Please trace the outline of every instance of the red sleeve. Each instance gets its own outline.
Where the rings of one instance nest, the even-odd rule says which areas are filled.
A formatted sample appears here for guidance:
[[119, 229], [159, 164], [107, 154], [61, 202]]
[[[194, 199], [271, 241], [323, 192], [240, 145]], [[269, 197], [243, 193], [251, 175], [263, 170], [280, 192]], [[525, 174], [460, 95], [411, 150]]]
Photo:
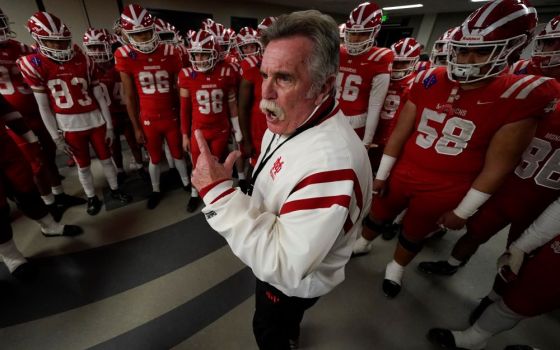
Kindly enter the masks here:
[[119, 48], [118, 48], [114, 55], [115, 61], [115, 69], [119, 72], [130, 73], [128, 74], [132, 73], [128, 63], [128, 55], [124, 46], [123, 46]]
[[178, 75], [177, 87], [187, 89], [189, 88], [188, 83], [188, 78], [189, 72], [187, 68], [182, 68]]
[[377, 74], [390, 74], [392, 69], [392, 64], [394, 60], [394, 53], [392, 50], [388, 50], [390, 51], [388, 52], [381, 57], [377, 65], [376, 66]]
[[[511, 98], [510, 111], [507, 123], [509, 123], [529, 118], [545, 118], [551, 114], [556, 110], [558, 103], [558, 96], [560, 96], [560, 84], [554, 79], [549, 79], [528, 93], [528, 95], [524, 96], [520, 93], [515, 98]], [[536, 80], [533, 84], [537, 84], [540, 80]], [[539, 77], [538, 79], [543, 79], [543, 77]]]
[[42, 66], [43, 65], [42, 58], [38, 55], [33, 54], [33, 55], [24, 56], [18, 59], [17, 62], [22, 75], [26, 83], [32, 88], [47, 88], [43, 77]]

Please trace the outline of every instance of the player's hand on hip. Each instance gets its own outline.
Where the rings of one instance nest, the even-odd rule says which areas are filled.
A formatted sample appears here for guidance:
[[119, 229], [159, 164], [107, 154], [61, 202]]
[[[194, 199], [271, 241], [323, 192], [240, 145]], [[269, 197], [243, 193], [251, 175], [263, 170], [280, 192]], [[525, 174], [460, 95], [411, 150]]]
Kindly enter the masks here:
[[224, 163], [220, 163], [218, 158], [212, 154], [204, 137], [200, 130], [195, 130], [194, 134], [199, 148], [200, 152], [197, 162], [193, 170], [191, 179], [192, 183], [199, 191], [205, 187], [220, 180], [230, 179], [232, 175], [232, 171], [236, 160], [240, 157], [241, 152], [237, 150], [230, 153]]
[[457, 216], [452, 210], [445, 213], [441, 216], [437, 222], [437, 223], [441, 228], [445, 229], [458, 230], [464, 227], [466, 223], [467, 220]]

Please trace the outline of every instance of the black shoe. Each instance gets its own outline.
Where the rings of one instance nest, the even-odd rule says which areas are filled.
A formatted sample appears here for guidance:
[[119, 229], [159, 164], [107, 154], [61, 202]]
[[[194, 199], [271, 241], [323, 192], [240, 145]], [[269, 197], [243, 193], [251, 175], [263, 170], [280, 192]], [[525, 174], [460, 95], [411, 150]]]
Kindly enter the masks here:
[[472, 311], [469, 317], [469, 323], [472, 325], [477, 321], [484, 312], [490, 305], [494, 303], [492, 300], [487, 297], [484, 297], [480, 302], [478, 306]]
[[62, 207], [66, 208], [85, 204], [88, 201], [83, 198], [69, 195], [65, 193], [63, 193], [55, 195], [55, 204]]
[[383, 281], [382, 288], [384, 293], [386, 297], [390, 298], [394, 298], [395, 297], [399, 294], [401, 290], [401, 286], [397, 283], [388, 279], [384, 279]]
[[392, 224], [390, 227], [385, 230], [383, 230], [382, 235], [383, 240], [391, 240], [398, 234], [399, 234], [402, 228], [402, 225], [398, 224]]
[[447, 229], [441, 228], [428, 238], [435, 239], [441, 239], [448, 231]]
[[190, 193], [192, 189], [192, 184], [189, 183], [188, 185], [184, 186], [183, 185], [183, 190], [186, 192]]
[[238, 186], [242, 192], [246, 194], [249, 187], [249, 181], [245, 179], [238, 181]]
[[56, 222], [60, 222], [61, 219], [66, 208], [58, 206], [56, 203], [55, 203], [47, 205], [47, 207], [49, 212], [55, 221]]
[[67, 237], [71, 237], [79, 235], [83, 233], [83, 229], [79, 226], [73, 225], [64, 225], [63, 230], [61, 233], [48, 233], [42, 232], [43, 236], [48, 237], [60, 237], [64, 236]]
[[119, 201], [124, 204], [129, 203], [132, 201], [132, 196], [126, 193], [119, 189], [115, 189], [117, 190], [111, 190], [111, 198], [112, 198]]
[[509, 345], [505, 347], [504, 350], [535, 350], [535, 348], [527, 345]]
[[188, 202], [187, 205], [186, 209], [188, 213], [191, 213], [195, 211], [199, 206], [201, 202], [201, 200], [199, 196], [193, 197], [191, 195], [191, 197]]
[[122, 185], [126, 180], [128, 176], [127, 175], [124, 171], [122, 172], [118, 172], [117, 175], [117, 183], [120, 185]]
[[436, 261], [434, 262], [421, 262], [418, 266], [418, 270], [426, 274], [430, 274], [444, 276], [450, 276], [456, 273], [460, 266], [452, 266], [449, 262], [445, 261]]
[[427, 336], [428, 340], [434, 344], [446, 349], [462, 349], [456, 347], [455, 339], [451, 331], [447, 329], [437, 328], [433, 328], [429, 330]]
[[13, 277], [22, 282], [29, 282], [35, 278], [37, 274], [37, 270], [33, 263], [27, 262], [25, 262], [25, 263], [17, 267], [11, 274]]
[[162, 197], [162, 196], [161, 192], [157, 192], [153, 191], [150, 195], [147, 202], [147, 209], [153, 209], [157, 207]]
[[87, 213], [92, 216], [97, 215], [101, 209], [102, 205], [102, 203], [97, 196], [93, 196], [95, 197], [88, 198], [87, 201]]

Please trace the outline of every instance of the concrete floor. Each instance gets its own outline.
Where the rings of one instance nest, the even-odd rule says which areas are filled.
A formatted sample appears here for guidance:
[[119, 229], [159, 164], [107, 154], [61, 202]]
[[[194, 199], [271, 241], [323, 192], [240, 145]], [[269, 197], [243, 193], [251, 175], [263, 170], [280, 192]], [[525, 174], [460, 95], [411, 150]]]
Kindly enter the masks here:
[[[43, 238], [36, 224], [21, 216], [13, 223], [16, 242], [25, 255], [33, 258], [40, 267], [40, 281], [31, 285], [21, 285], [10, 279], [4, 267], [0, 267], [0, 285], [8, 294], [0, 308], [0, 349], [79, 349], [91, 347], [113, 349], [257, 349], [251, 331], [253, 277], [248, 269], [234, 256], [221, 238], [206, 225], [201, 215], [190, 216], [184, 211], [188, 195], [180, 189], [166, 194], [157, 210], [148, 211], [143, 200], [90, 218], [84, 208], [71, 208], [64, 216], [63, 222], [82, 225], [86, 233], [76, 238]], [[346, 281], [307, 312], [302, 325], [301, 349], [333, 350], [346, 349], [435, 349], [424, 337], [430, 327], [466, 328], [468, 313], [489, 290], [495, 271], [495, 260], [504, 247], [504, 233], [498, 235], [479, 251], [469, 264], [453, 277], [445, 278], [426, 277], [415, 270], [418, 262], [446, 256], [460, 233], [450, 231], [443, 239], [429, 244], [405, 273], [404, 290], [395, 300], [388, 300], [382, 295], [381, 284], [386, 263], [390, 260], [396, 241], [377, 240], [370, 255], [352, 259], [348, 265]], [[486, 349], [500, 349], [509, 344], [530, 344], [542, 350], [560, 349], [560, 314], [553, 313], [522, 322], [517, 328], [492, 338]], [[83, 195], [74, 168], [62, 168], [66, 193]], [[94, 161], [93, 168], [99, 195], [104, 185], [98, 162]]]

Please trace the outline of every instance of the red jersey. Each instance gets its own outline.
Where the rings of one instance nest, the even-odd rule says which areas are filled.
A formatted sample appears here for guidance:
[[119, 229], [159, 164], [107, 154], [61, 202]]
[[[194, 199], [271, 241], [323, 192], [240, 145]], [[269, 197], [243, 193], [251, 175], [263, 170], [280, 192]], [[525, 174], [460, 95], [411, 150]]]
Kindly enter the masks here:
[[260, 67], [262, 60], [262, 56], [249, 56], [240, 62], [240, 70], [241, 78], [252, 83], [253, 87], [253, 96], [251, 112], [251, 134], [254, 142], [258, 141], [260, 143], [267, 128], [266, 115], [260, 110], [260, 103], [262, 96], [261, 85], [262, 87], [262, 77], [260, 71]]
[[56, 115], [59, 128], [64, 131], [76, 131], [87, 130], [104, 124], [104, 120], [92, 91], [94, 85], [98, 85], [98, 69], [94, 62], [80, 51], [77, 51], [71, 60], [64, 62], [57, 62], [39, 53], [22, 57], [17, 61], [23, 76], [28, 85], [35, 90], [43, 90], [48, 94], [51, 108]]
[[419, 61], [415, 66], [414, 72], [418, 73], [422, 71], [427, 70], [431, 68], [431, 62], [429, 61]]
[[438, 67], [419, 73], [415, 79], [408, 98], [416, 105], [415, 130], [407, 141], [400, 161], [411, 163], [418, 167], [439, 173], [453, 173], [475, 178], [482, 169], [487, 149], [493, 136], [503, 125], [528, 118], [543, 117], [554, 111], [557, 96], [560, 92], [560, 86], [554, 79], [530, 75], [522, 76], [503, 74], [493, 79], [485, 86], [471, 90], [462, 90], [459, 84], [448, 79], [446, 67]]
[[510, 68], [509, 72], [516, 75], [527, 75], [527, 74], [543, 76], [542, 70], [538, 66], [534, 65], [532, 61], [530, 60], [520, 60], [516, 62], [510, 67]]
[[417, 74], [414, 73], [401, 80], [391, 80], [383, 107], [380, 113], [380, 117], [373, 143], [380, 145], [386, 145], [388, 140], [396, 125], [398, 117], [408, 98], [411, 86]]
[[[209, 72], [197, 72], [190, 68], [186, 68], [182, 69], [179, 75], [178, 82], [179, 88], [185, 89], [189, 90], [192, 109], [192, 130], [201, 129], [224, 130], [230, 127], [229, 117], [228, 98], [231, 93], [235, 94], [236, 88], [232, 67], [223, 63], [219, 63]], [[189, 130], [185, 130], [188, 124], [188, 120], [181, 120], [182, 134], [190, 134]]]
[[0, 44], [0, 93], [11, 107], [26, 117], [31, 117], [38, 118], [39, 116], [37, 105], [33, 96], [32, 91], [25, 82], [16, 61], [22, 56], [26, 56], [34, 52], [31, 47], [9, 38], [6, 42]]
[[544, 119], [540, 120], [535, 134], [529, 146], [525, 151], [519, 165], [515, 170], [515, 177], [523, 183], [521, 184], [517, 181], [516, 191], [524, 188], [528, 189], [522, 193], [534, 194], [538, 197], [544, 197], [547, 195], [553, 199], [557, 197], [560, 190], [560, 106], [558, 106], [554, 112]]
[[262, 61], [262, 57], [254, 55], [255, 56], [249, 56], [242, 60], [240, 64], [240, 74], [241, 78], [250, 82], [251, 82], [254, 88], [253, 95], [252, 116], [258, 116], [266, 119], [259, 106], [262, 95], [261, 87], [262, 85], [262, 77], [260, 71], [260, 66]]
[[107, 67], [100, 67], [99, 84], [102, 88], [104, 93], [106, 102], [109, 107], [111, 114], [120, 113], [126, 113], [126, 105], [123, 99], [123, 91], [122, 84], [119, 72], [115, 68], [112, 64]]
[[340, 67], [337, 79], [337, 98], [342, 111], [347, 117], [363, 116], [360, 121], [352, 125], [354, 129], [365, 126], [366, 118], [369, 107], [369, 102], [373, 78], [380, 74], [390, 74], [392, 64], [394, 57], [394, 53], [389, 49], [385, 48], [373, 47], [367, 52], [355, 56], [349, 55], [345, 47], [341, 45], [340, 52]]
[[169, 118], [176, 118], [178, 115], [178, 94], [174, 87], [174, 83], [177, 75], [181, 69], [182, 64], [180, 55], [177, 49], [172, 45], [164, 43], [160, 43], [154, 52], [148, 54], [137, 51], [130, 45], [122, 46], [115, 52], [116, 70], [131, 75], [135, 83], [137, 93], [139, 97], [140, 117], [143, 120]]

